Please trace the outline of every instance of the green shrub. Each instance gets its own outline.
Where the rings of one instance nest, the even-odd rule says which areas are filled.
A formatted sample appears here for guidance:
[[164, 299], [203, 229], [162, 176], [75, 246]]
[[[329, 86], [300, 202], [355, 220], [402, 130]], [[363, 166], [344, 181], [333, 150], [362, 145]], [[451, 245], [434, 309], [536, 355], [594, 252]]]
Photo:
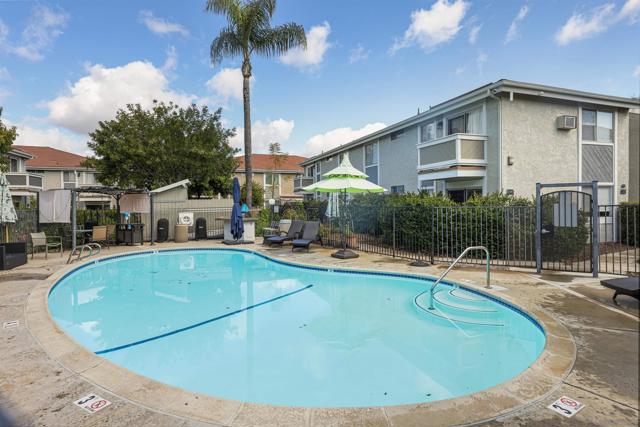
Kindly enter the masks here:
[[636, 202], [632, 203], [629, 202], [620, 204], [619, 210], [621, 243], [631, 246], [636, 247], [640, 246], [640, 203]]
[[[252, 207], [260, 208], [264, 206], [264, 191], [263, 186], [253, 180], [252, 191]], [[241, 185], [241, 202], [246, 201], [246, 184]]]

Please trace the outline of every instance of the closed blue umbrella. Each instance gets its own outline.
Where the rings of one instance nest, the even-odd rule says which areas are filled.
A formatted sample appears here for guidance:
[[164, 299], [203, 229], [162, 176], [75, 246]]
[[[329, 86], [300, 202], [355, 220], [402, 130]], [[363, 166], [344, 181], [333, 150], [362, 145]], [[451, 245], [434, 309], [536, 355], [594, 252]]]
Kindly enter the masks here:
[[230, 230], [232, 235], [235, 240], [239, 240], [243, 236], [244, 232], [244, 227], [241, 209], [240, 200], [240, 186], [237, 177], [234, 177], [233, 182], [233, 206], [231, 216]]

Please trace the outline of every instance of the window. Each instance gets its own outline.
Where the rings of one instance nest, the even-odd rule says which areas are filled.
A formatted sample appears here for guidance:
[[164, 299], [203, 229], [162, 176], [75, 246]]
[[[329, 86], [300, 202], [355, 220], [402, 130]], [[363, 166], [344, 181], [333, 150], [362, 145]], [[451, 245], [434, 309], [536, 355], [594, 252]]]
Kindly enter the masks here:
[[452, 118], [448, 120], [448, 135], [460, 133], [465, 133], [466, 129], [465, 122], [465, 114]]
[[63, 174], [63, 188], [75, 188], [76, 186], [76, 172], [74, 171], [64, 171]]
[[473, 195], [477, 194], [482, 195], [482, 189], [471, 189], [453, 190], [447, 190], [447, 194], [450, 199], [455, 202], [459, 203], [463, 203], [469, 200]]
[[482, 108], [476, 108], [466, 113], [466, 133], [475, 134], [480, 134], [484, 133], [482, 123]]
[[85, 172], [84, 175], [84, 183], [90, 185], [98, 184], [97, 183], [97, 174], [96, 174], [92, 172]]
[[405, 192], [404, 187], [404, 185], [394, 185], [396, 186], [391, 186], [391, 193], [399, 194], [403, 194]]
[[426, 142], [435, 139], [436, 130], [436, 126], [435, 122], [431, 122], [420, 126], [420, 142]]
[[264, 184], [265, 188], [268, 187], [274, 186], [274, 184], [277, 188], [280, 184], [280, 174], [266, 173], [264, 175]]
[[582, 114], [582, 141], [607, 142], [613, 142], [613, 113], [609, 112], [583, 109]]
[[376, 184], [378, 183], [378, 173], [379, 151], [379, 147], [377, 142], [365, 145], [365, 173], [369, 176], [368, 180]]
[[10, 160], [10, 172], [19, 172], [19, 166], [18, 159], [12, 158]]
[[45, 170], [29, 170], [30, 173], [44, 175]]
[[437, 121], [436, 122], [436, 138], [440, 138], [444, 136], [444, 123], [442, 119], [441, 119]]
[[319, 163], [315, 165], [315, 169], [316, 177], [315, 181], [317, 182], [321, 180], [321, 167], [320, 163]]
[[431, 195], [434, 195], [436, 192], [436, 181], [434, 180], [424, 180], [420, 182], [420, 191], [422, 191], [426, 192]]
[[390, 136], [390, 140], [392, 141], [398, 139], [398, 137], [399, 137], [404, 134], [404, 129], [402, 129], [391, 133]]
[[308, 166], [306, 170], [306, 176], [309, 177], [314, 177], [315, 173], [315, 167], [313, 164], [312, 166]]

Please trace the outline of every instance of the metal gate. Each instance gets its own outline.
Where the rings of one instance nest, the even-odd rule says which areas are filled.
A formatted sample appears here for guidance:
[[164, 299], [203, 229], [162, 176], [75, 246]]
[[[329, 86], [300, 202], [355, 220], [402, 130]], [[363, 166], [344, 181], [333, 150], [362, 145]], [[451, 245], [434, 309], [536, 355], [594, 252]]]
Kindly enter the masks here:
[[[584, 183], [537, 184], [536, 193], [536, 265], [539, 273], [544, 269], [548, 270], [582, 272], [590, 272], [597, 278], [599, 252], [598, 235], [597, 182]], [[591, 187], [591, 194], [582, 191], [562, 190], [541, 194], [544, 187], [556, 188], [561, 187]]]

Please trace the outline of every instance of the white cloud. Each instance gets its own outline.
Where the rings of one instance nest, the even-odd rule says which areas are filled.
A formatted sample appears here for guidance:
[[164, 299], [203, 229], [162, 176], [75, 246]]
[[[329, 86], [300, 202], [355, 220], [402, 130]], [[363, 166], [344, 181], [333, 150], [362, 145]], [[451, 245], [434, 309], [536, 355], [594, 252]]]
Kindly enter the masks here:
[[313, 136], [306, 141], [305, 144], [306, 155], [311, 156], [316, 155], [354, 140], [377, 131], [386, 127], [386, 124], [379, 122], [367, 124], [359, 129], [353, 129], [350, 127], [337, 128], [324, 133]]
[[24, 59], [31, 61], [38, 61], [44, 59], [45, 54], [51, 47], [57, 38], [61, 35], [69, 20], [69, 15], [61, 10], [56, 11], [43, 5], [37, 5], [33, 9], [28, 22], [22, 32], [20, 42], [15, 42], [7, 41], [9, 30], [7, 26], [0, 20], [0, 49], [16, 55]]
[[[206, 87], [225, 102], [230, 99], [234, 99], [240, 101], [243, 99], [242, 91], [243, 79], [242, 73], [240, 68], [223, 68], [210, 79], [206, 83]], [[250, 80], [250, 85], [252, 88], [256, 78], [252, 76]]]
[[618, 15], [620, 19], [629, 19], [631, 23], [639, 22], [640, 18], [640, 0], [627, 0], [621, 9]]
[[22, 124], [14, 124], [17, 128], [18, 136], [15, 143], [18, 145], [43, 146], [48, 146], [82, 155], [87, 155], [90, 151], [86, 145], [87, 137], [80, 136], [68, 133], [56, 127], [40, 128]]
[[189, 35], [188, 30], [181, 25], [177, 23], [170, 22], [162, 18], [155, 17], [152, 11], [146, 10], [139, 11], [139, 22], [143, 23], [152, 33], [159, 35], [169, 35], [175, 33], [185, 37]]
[[370, 49], [366, 49], [360, 44], [358, 44], [355, 48], [350, 51], [349, 59], [349, 63], [351, 64], [368, 59], [370, 53]]
[[518, 28], [521, 23], [527, 15], [529, 11], [529, 6], [525, 5], [520, 8], [518, 13], [511, 23], [507, 32], [505, 40], [505, 44], [513, 41], [518, 38], [519, 34]]
[[176, 69], [178, 64], [178, 55], [175, 46], [169, 46], [166, 51], [166, 58], [162, 68], [163, 72], [168, 73]]
[[60, 96], [44, 104], [49, 110], [49, 121], [66, 128], [81, 133], [89, 132], [95, 129], [99, 121], [113, 119], [118, 108], [124, 108], [129, 103], [140, 103], [143, 108], [149, 108], [155, 100], [167, 102], [172, 101], [177, 104], [184, 106], [198, 101], [198, 97], [175, 91], [170, 88], [168, 79], [162, 71], [149, 62], [135, 61], [122, 66], [109, 68], [99, 64], [86, 67], [88, 74], [69, 86], [68, 93]]
[[480, 23], [479, 25], [475, 25], [470, 29], [469, 33], [468, 40], [470, 44], [475, 44], [479, 35], [481, 28], [482, 30], [482, 26]]
[[640, 80], [640, 65], [638, 65], [635, 69], [633, 73], [634, 77], [639, 78]]
[[460, 66], [455, 69], [455, 73], [456, 75], [460, 75], [464, 73], [466, 69], [466, 67], [464, 66]]
[[[294, 127], [294, 120], [277, 119], [272, 121], [264, 122], [259, 120], [252, 123], [252, 151], [256, 153], [267, 152], [269, 144], [275, 142], [283, 143], [289, 139]], [[236, 128], [236, 135], [230, 139], [230, 144], [234, 147], [243, 150], [244, 146], [244, 128]]]
[[419, 9], [412, 12], [411, 17], [411, 23], [401, 40], [396, 40], [390, 51], [393, 53], [400, 49], [410, 46], [417, 43], [423, 49], [427, 51], [431, 51], [440, 44], [448, 41], [455, 37], [461, 28], [461, 23], [469, 7], [469, 3], [462, 0], [448, 1], [450, 0], [438, 0], [428, 10], [424, 9]]
[[581, 40], [605, 31], [613, 21], [613, 13], [615, 6], [613, 3], [608, 3], [592, 9], [588, 17], [580, 13], [574, 13], [556, 34], [555, 39], [558, 45], [566, 45], [574, 41]]
[[487, 61], [488, 60], [488, 56], [487, 54], [483, 52], [479, 52], [479, 53], [476, 59], [476, 63], [478, 70], [479, 73], [482, 74], [484, 65]]
[[307, 48], [297, 47], [290, 50], [280, 57], [280, 62], [287, 65], [291, 65], [301, 69], [306, 69], [318, 67], [322, 63], [326, 51], [332, 46], [327, 40], [331, 30], [330, 24], [325, 21], [322, 25], [314, 26], [306, 33]]

